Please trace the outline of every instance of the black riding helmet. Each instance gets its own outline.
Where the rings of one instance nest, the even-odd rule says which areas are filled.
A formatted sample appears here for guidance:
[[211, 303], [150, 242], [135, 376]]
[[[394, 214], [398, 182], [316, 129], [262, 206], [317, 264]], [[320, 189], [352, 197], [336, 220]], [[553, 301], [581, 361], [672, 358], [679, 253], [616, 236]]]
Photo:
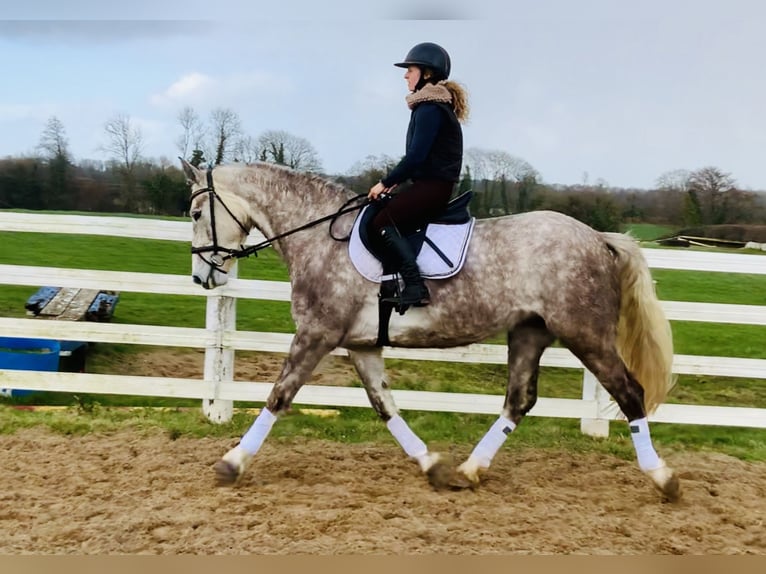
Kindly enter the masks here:
[[403, 62], [393, 64], [398, 67], [406, 68], [412, 65], [429, 68], [436, 74], [435, 81], [444, 80], [448, 78], [451, 70], [451, 62], [450, 57], [446, 50], [437, 44], [429, 42], [424, 42], [416, 45], [408, 52]]

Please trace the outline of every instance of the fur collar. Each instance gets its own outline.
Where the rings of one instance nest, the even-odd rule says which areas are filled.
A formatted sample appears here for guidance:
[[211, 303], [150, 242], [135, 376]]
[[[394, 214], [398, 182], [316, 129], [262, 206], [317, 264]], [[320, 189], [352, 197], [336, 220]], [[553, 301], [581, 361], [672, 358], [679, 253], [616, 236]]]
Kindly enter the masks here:
[[444, 80], [435, 84], [427, 84], [421, 89], [406, 96], [406, 100], [409, 108], [413, 109], [421, 103], [426, 102], [452, 103], [452, 95], [444, 84]]

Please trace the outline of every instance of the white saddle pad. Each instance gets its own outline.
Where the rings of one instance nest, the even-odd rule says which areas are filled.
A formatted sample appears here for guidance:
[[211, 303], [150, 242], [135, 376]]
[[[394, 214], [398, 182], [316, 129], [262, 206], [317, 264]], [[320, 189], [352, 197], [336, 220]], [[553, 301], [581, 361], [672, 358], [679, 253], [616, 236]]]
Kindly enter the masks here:
[[[475, 218], [471, 218], [468, 222], [461, 224], [444, 224], [432, 223], [428, 225], [426, 235], [451, 262], [451, 266], [425, 241], [417, 258], [417, 263], [424, 278], [433, 279], [442, 279], [450, 277], [458, 273], [464, 264], [469, 243], [475, 223]], [[357, 271], [368, 280], [375, 282], [381, 282], [383, 270], [381, 262], [364, 246], [359, 236], [359, 226], [362, 219], [361, 212], [355, 222], [349, 242], [349, 255]]]

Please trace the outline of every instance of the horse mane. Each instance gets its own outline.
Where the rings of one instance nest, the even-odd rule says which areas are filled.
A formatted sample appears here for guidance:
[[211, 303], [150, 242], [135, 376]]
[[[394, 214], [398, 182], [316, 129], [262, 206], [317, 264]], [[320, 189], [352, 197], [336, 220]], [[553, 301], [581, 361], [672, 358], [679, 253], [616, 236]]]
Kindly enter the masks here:
[[258, 171], [264, 171], [293, 183], [304, 184], [302, 185], [290, 185], [291, 189], [299, 196], [309, 193], [311, 193], [312, 197], [316, 196], [317, 192], [333, 196], [340, 195], [347, 198], [358, 194], [346, 186], [315, 173], [298, 171], [288, 166], [261, 161], [242, 164], [232, 164], [248, 168], [253, 168], [253, 172], [257, 175]]

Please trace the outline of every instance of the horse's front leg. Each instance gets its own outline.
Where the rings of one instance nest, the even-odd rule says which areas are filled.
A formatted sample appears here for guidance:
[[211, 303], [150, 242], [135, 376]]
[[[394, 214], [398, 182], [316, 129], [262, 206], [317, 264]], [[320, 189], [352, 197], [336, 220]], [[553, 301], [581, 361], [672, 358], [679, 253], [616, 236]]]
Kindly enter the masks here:
[[440, 461], [440, 454], [429, 452], [426, 445], [410, 428], [399, 414], [389, 387], [384, 368], [384, 360], [381, 353], [381, 349], [357, 348], [349, 350], [349, 356], [361, 379], [373, 408], [378, 415], [386, 424], [390, 432], [408, 456], [417, 461], [422, 471], [428, 475], [429, 479], [434, 485], [441, 486], [444, 479], [443, 465]]
[[335, 348], [337, 342], [328, 338], [327, 333], [320, 330], [313, 331], [303, 330], [295, 335], [280, 375], [267, 400], [266, 404], [250, 428], [242, 437], [238, 445], [231, 449], [214, 465], [218, 485], [229, 485], [237, 482], [242, 476], [247, 466], [261, 447], [278, 416], [289, 409], [295, 396], [299, 390], [309, 379], [315, 367], [323, 357]]

